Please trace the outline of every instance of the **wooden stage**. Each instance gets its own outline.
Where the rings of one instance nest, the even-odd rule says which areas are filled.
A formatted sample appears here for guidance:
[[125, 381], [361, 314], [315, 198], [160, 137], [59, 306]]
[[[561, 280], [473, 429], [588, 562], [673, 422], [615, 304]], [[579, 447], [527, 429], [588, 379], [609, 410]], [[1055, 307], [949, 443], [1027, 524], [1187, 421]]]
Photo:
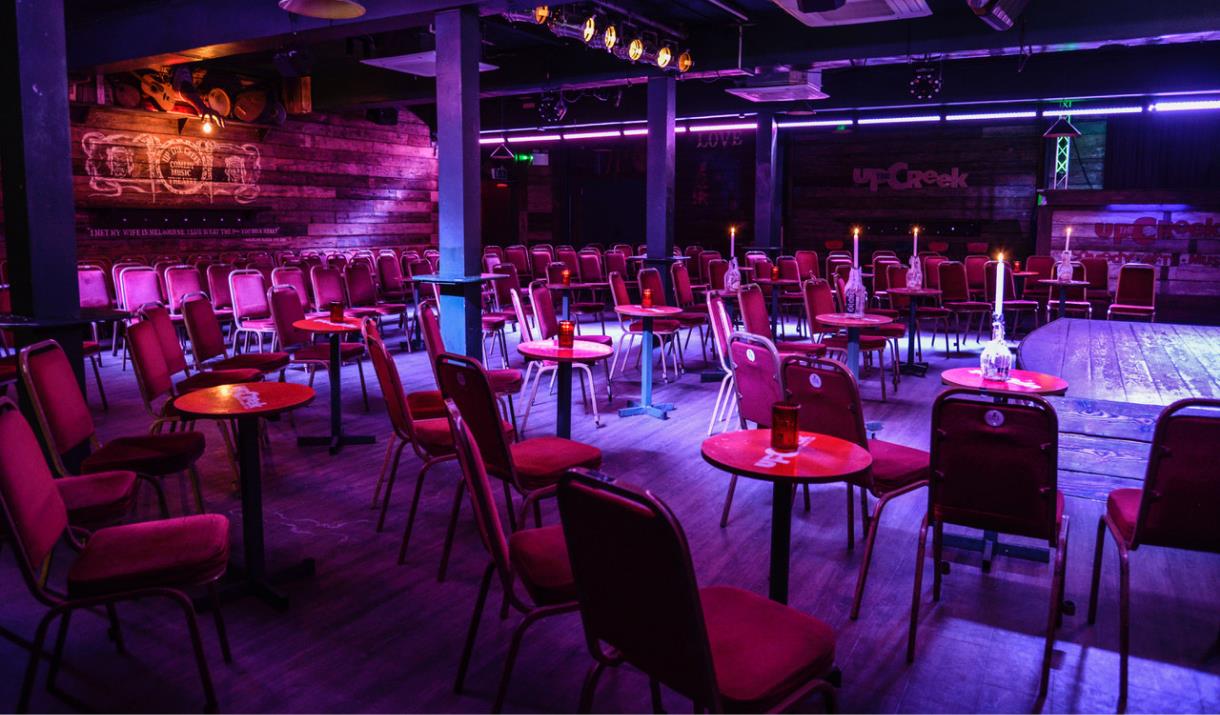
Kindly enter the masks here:
[[1060, 419], [1060, 484], [1065, 493], [1102, 500], [1113, 487], [1141, 486], [1156, 419], [1163, 407], [1185, 397], [1220, 397], [1220, 327], [1099, 320], [1063, 319], [1046, 324], [1029, 334], [1021, 343], [1018, 354], [1021, 368], [1059, 375], [1071, 384], [1064, 397], [1051, 398]]

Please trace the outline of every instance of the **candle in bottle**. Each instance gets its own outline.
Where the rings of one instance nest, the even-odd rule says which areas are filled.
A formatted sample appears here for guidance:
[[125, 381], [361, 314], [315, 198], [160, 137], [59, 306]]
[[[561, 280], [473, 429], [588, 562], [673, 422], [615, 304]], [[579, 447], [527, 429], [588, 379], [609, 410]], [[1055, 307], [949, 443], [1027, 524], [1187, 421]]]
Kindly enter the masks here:
[[736, 227], [731, 225], [730, 228], [730, 250], [729, 254], [730, 260], [735, 254], [735, 247]]
[[995, 276], [996, 283], [995, 298], [995, 315], [999, 316], [1003, 316], [1003, 298], [1004, 274], [1004, 254], [1000, 253], [997, 262]]
[[853, 227], [853, 267], [859, 268], [859, 235], [860, 231], [859, 227]]
[[652, 290], [647, 288], [642, 290], [641, 297], [641, 306], [645, 308], [652, 308]]
[[1071, 234], [1072, 230], [1070, 226], [1066, 228], [1065, 243], [1064, 252], [1070, 252], [1070, 248]]
[[918, 256], [918, 249], [919, 227], [915, 226], [913, 229], [913, 243], [912, 256]]
[[559, 321], [558, 328], [558, 346], [561, 348], [572, 348], [574, 344], [575, 327], [573, 322], [568, 320]]

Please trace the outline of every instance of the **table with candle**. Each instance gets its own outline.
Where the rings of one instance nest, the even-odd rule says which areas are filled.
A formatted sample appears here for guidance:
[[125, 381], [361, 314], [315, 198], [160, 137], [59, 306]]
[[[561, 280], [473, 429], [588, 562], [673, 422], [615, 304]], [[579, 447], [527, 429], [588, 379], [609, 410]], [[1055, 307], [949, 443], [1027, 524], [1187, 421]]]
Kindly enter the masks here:
[[1039, 273], [1035, 271], [1020, 270], [1019, 262], [1014, 262], [1014, 268], [1012, 275], [1015, 280], [1018, 297], [1024, 297], [1025, 285], [1027, 281], [1038, 277]]
[[556, 283], [548, 283], [547, 287], [551, 291], [559, 293], [561, 298], [561, 308], [560, 315], [562, 320], [571, 320], [571, 306], [574, 301], [573, 297], [577, 291], [585, 290], [593, 292], [607, 288], [609, 283], [604, 282], [592, 283], [576, 282], [569, 270], [565, 269], [560, 282]]
[[[426, 274], [412, 278], [404, 278], [404, 283], [410, 281], [417, 312], [420, 301], [419, 287], [420, 283], [431, 284], [443, 284], [456, 282], [454, 278], [437, 274]], [[423, 350], [422, 332], [417, 314], [411, 328], [411, 334], [408, 341], [411, 350]], [[486, 272], [467, 278], [463, 278], [461, 282], [471, 281], [483, 283], [506, 277], [508, 275], [492, 272]]]
[[893, 319], [889, 316], [873, 314], [831, 313], [824, 313], [814, 317], [820, 324], [831, 327], [847, 329], [847, 363], [854, 376], [859, 379], [859, 355], [861, 330], [892, 323]]
[[654, 319], [665, 318], [682, 312], [680, 308], [673, 306], [655, 306], [651, 304], [651, 291], [645, 288], [642, 304], [631, 304], [615, 306], [615, 311], [621, 315], [642, 320], [641, 354], [641, 397], [639, 401], [629, 401], [629, 406], [619, 410], [620, 417], [625, 417], [643, 414], [660, 419], [668, 419], [668, 413], [676, 407], [671, 403], [652, 403], [653, 375]]
[[929, 367], [928, 363], [915, 361], [915, 338], [917, 326], [917, 301], [923, 299], [938, 298], [941, 294], [940, 289], [926, 288], [912, 288], [904, 286], [888, 287], [886, 295], [895, 296], [906, 296], [908, 300], [907, 336], [908, 340], [907, 359], [899, 368], [902, 374], [916, 375], [921, 377], [925, 376]]
[[1042, 279], [1038, 280], [1039, 285], [1057, 286], [1056, 296], [1057, 300], [1057, 318], [1063, 318], [1065, 313], [1067, 290], [1070, 287], [1084, 287], [1089, 285], [1089, 281], [1079, 280], [1069, 280], [1063, 281], [1054, 278], [1050, 279]]
[[271, 576], [267, 571], [264, 544], [264, 521], [261, 485], [260, 420], [287, 412], [309, 404], [317, 394], [311, 387], [293, 383], [271, 382], [257, 382], [237, 385], [224, 385], [198, 390], [176, 398], [173, 404], [174, 410], [187, 419], [237, 420], [236, 446], [239, 466], [244, 563], [237, 568], [231, 568], [228, 577], [239, 579], [230, 590], [227, 586], [223, 595], [252, 594], [281, 611], [288, 607], [288, 597], [272, 585], [272, 581], [311, 577], [315, 571], [313, 559], [306, 559]]
[[799, 287], [801, 282], [797, 279], [780, 279], [778, 266], [772, 266], [771, 276], [758, 276], [754, 278], [754, 282], [761, 286], [770, 288], [771, 298], [771, 327], [772, 335], [778, 339], [782, 337], [780, 331], [784, 328], [780, 319], [781, 299], [783, 291], [787, 288]]
[[341, 306], [336, 313], [332, 305], [331, 315], [327, 318], [302, 319], [294, 322], [293, 327], [306, 332], [328, 336], [330, 347], [328, 366], [328, 379], [330, 387], [330, 435], [302, 436], [298, 438], [298, 446], [328, 446], [330, 454], [335, 454], [347, 445], [372, 444], [376, 441], [372, 435], [353, 435], [345, 434], [342, 429], [341, 404], [341, 380], [340, 371], [341, 363], [340, 340], [342, 335], [360, 331], [360, 321], [354, 318], [343, 318]]
[[[706, 439], [701, 446], [702, 457], [710, 464], [732, 475], [771, 482], [773, 487], [769, 583], [769, 598], [781, 603], [788, 602], [790, 560], [791, 516], [794, 488], [801, 484], [828, 483], [849, 480], [863, 473], [872, 466], [872, 458], [868, 450], [854, 443], [828, 435], [797, 431], [794, 418], [790, 426], [776, 425], [771, 429], [749, 429], [720, 434]], [[791, 431], [796, 447], [780, 451], [773, 447], [773, 431]]]
[[[524, 357], [553, 362], [557, 364], [558, 399], [556, 405], [556, 434], [560, 437], [571, 439], [571, 428], [572, 376], [574, 363], [591, 363], [605, 359], [614, 353], [610, 346], [578, 339], [574, 334], [574, 325], [571, 321], [565, 320], [559, 323], [559, 334], [556, 338], [523, 342], [518, 345], [518, 350]], [[595, 393], [591, 398], [597, 400]]]

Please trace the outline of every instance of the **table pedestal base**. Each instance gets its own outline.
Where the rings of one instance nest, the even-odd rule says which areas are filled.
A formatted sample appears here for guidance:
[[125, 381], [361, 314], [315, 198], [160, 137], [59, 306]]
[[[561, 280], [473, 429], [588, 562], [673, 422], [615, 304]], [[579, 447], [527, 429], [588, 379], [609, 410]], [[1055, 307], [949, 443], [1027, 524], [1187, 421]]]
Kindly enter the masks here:
[[700, 373], [700, 383], [708, 383], [719, 382], [723, 380], [726, 374], [723, 370], [718, 368], [706, 370]]
[[791, 514], [793, 503], [793, 485], [782, 481], [776, 481], [773, 485], [771, 542], [770, 548], [769, 599], [782, 604], [788, 604], [791, 527]]
[[306, 447], [313, 446], [328, 446], [330, 454], [335, 454], [344, 446], [353, 445], [376, 444], [376, 436], [339, 434], [335, 435], [304, 436], [298, 437], [298, 446]]
[[[315, 559], [307, 558], [297, 563], [262, 578], [254, 578], [241, 566], [231, 564], [217, 587], [217, 596], [221, 602], [228, 602], [247, 596], [253, 596], [278, 611], [288, 611], [290, 604], [289, 596], [276, 586], [281, 583], [314, 578], [316, 571]], [[201, 613], [208, 611], [214, 603], [207, 597], [194, 599], [195, 609]]]
[[640, 401], [636, 400], [628, 400], [628, 407], [620, 409], [618, 413], [620, 417], [626, 417], [638, 415], [647, 415], [664, 420], [668, 419], [668, 412], [676, 409], [674, 404], [670, 403], [660, 403], [644, 404]]
[[904, 362], [899, 365], [900, 374], [905, 375], [912, 375], [920, 377], [925, 377], [930, 367], [929, 363], [925, 362]]
[[995, 556], [1002, 555], [1042, 563], [1049, 563], [1049, 549], [1000, 543], [998, 539], [998, 533], [993, 531], [984, 531], [983, 539], [953, 534], [944, 534], [943, 539], [943, 545], [964, 550], [982, 552], [982, 570], [985, 574], [990, 572], [991, 564]]

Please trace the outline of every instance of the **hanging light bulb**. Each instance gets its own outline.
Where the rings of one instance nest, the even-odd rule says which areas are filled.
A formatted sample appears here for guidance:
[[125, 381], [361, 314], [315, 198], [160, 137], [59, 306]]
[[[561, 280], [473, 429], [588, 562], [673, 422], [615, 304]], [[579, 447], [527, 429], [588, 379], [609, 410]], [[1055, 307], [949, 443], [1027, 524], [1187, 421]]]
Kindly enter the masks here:
[[587, 44], [591, 43], [597, 35], [597, 22], [595, 16], [590, 16], [583, 22], [582, 35], [583, 41]]
[[677, 60], [677, 68], [679, 72], [684, 73], [690, 70], [693, 65], [693, 59], [688, 49], [679, 54]]
[[606, 28], [603, 34], [603, 43], [607, 51], [613, 51], [618, 39], [618, 35], [617, 30], [614, 24], [609, 24]]
[[202, 133], [209, 135], [213, 133], [215, 129], [215, 126], [212, 121], [211, 117], [205, 116], [202, 121]]
[[669, 65], [673, 58], [673, 54], [672, 49], [668, 46], [662, 46], [658, 49], [655, 62], [657, 67], [664, 69]]

